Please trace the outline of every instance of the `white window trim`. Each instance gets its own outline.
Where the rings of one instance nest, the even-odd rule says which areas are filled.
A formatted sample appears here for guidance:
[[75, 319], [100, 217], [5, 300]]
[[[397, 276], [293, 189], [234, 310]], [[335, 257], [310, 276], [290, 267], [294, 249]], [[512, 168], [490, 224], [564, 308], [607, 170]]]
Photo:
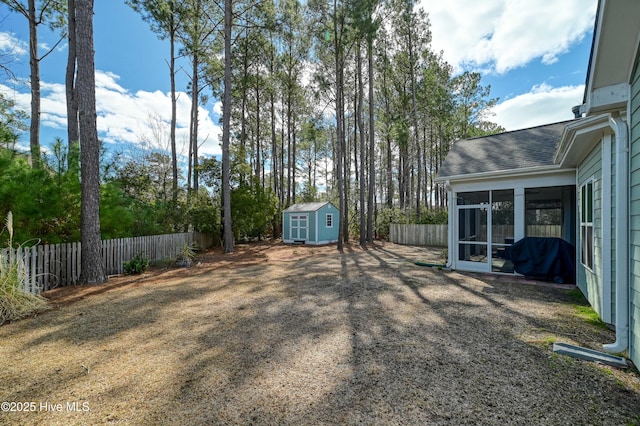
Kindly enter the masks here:
[[[580, 244], [580, 264], [590, 271], [593, 272], [595, 264], [595, 241], [594, 222], [593, 222], [595, 210], [595, 201], [594, 197], [595, 191], [595, 178], [592, 176], [582, 183], [579, 188], [579, 208], [580, 230], [579, 234]], [[591, 257], [589, 260], [590, 265], [583, 262], [583, 255], [585, 248], [583, 236], [583, 228], [586, 229], [591, 228]], [[583, 221], [583, 216], [588, 218], [588, 215], [583, 215], [584, 205], [588, 204], [584, 202], [583, 189], [586, 189], [589, 184], [591, 184], [591, 221]]]
[[327, 213], [325, 219], [325, 224], [326, 228], [333, 228], [333, 214], [331, 213]]

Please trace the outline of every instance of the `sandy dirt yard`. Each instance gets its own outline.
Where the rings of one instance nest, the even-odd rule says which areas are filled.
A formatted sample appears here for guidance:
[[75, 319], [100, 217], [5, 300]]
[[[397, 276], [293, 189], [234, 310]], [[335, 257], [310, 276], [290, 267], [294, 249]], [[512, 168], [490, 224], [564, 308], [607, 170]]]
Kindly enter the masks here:
[[203, 253], [194, 267], [178, 269], [152, 269], [143, 276], [115, 277], [101, 286], [60, 288], [47, 294], [56, 308], [38, 316], [0, 327], [0, 425], [98, 424], [175, 425], [224, 424], [333, 425], [338, 424], [477, 425], [640, 425], [640, 380], [635, 368], [622, 370], [553, 354], [552, 343], [561, 341], [600, 350], [602, 344], [615, 341], [614, 333], [585, 316], [575, 289], [536, 284], [518, 279], [448, 271], [414, 265], [413, 261], [439, 262], [442, 250], [380, 243], [365, 250], [352, 245], [339, 254], [335, 247], [286, 246], [279, 242], [238, 246], [231, 256], [215, 251]]

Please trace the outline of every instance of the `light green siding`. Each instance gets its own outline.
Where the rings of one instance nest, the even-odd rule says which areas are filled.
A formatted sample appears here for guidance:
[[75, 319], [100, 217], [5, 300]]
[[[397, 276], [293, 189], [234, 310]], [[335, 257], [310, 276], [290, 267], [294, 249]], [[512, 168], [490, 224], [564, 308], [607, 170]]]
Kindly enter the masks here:
[[640, 73], [637, 63], [632, 82], [631, 92], [630, 131], [630, 213], [629, 217], [630, 235], [630, 291], [630, 337], [629, 354], [635, 365], [640, 365]]
[[577, 191], [580, 195], [580, 187], [592, 178], [594, 191], [593, 198], [593, 222], [594, 244], [594, 255], [593, 270], [590, 270], [580, 263], [580, 254], [582, 250], [580, 237], [577, 238], [577, 245], [576, 249], [578, 254], [577, 281], [578, 286], [594, 309], [602, 316], [602, 259], [602, 144], [598, 143], [580, 165], [577, 172], [578, 180], [578, 186]]

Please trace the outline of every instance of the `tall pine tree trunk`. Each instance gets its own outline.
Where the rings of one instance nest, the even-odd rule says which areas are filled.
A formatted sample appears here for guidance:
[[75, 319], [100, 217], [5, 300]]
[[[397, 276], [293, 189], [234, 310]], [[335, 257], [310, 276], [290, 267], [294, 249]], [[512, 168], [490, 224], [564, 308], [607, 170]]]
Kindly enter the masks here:
[[356, 111], [359, 136], [360, 161], [359, 182], [359, 203], [360, 201], [359, 218], [360, 225], [359, 232], [359, 242], [362, 247], [366, 244], [366, 231], [365, 208], [365, 166], [366, 162], [365, 145], [365, 138], [363, 114], [363, 95], [362, 66], [361, 43], [362, 42], [358, 41], [357, 52], [357, 94], [357, 106]]
[[296, 155], [296, 150], [297, 142], [296, 140], [297, 136], [296, 129], [296, 125], [295, 114], [293, 120], [292, 134], [291, 161], [290, 167], [292, 171], [292, 177], [291, 181], [292, 187], [292, 203], [295, 204], [296, 202], [296, 162], [297, 164]]
[[369, 166], [368, 193], [367, 228], [367, 242], [373, 243], [373, 213], [375, 206], [374, 200], [375, 178], [375, 138], [374, 111], [375, 107], [374, 96], [374, 85], [373, 42], [373, 37], [370, 35], [367, 41], [368, 65], [369, 87]]
[[79, 135], [78, 112], [78, 103], [76, 91], [76, 63], [77, 55], [75, 7], [75, 0], [68, 0], [68, 55], [65, 79], [68, 131], [68, 147], [67, 166], [68, 170], [78, 176], [79, 170]]
[[[278, 206], [280, 211], [282, 209], [281, 198], [279, 195], [279, 186], [278, 182], [279, 172], [277, 150], [276, 120], [275, 105], [275, 88], [270, 88], [269, 92], [270, 114], [271, 138], [271, 174], [273, 182], [273, 191], [278, 198], [279, 205]], [[273, 47], [270, 51], [269, 72], [269, 81], [272, 82], [275, 77], [275, 72], [274, 68], [275, 60], [275, 53]], [[274, 216], [273, 234], [276, 235], [277, 221], [276, 217]], [[271, 43], [273, 44], [272, 35], [271, 37]]]
[[285, 192], [285, 177], [284, 173], [285, 165], [285, 130], [286, 126], [285, 122], [286, 118], [286, 114], [284, 114], [285, 108], [285, 95], [283, 91], [281, 101], [281, 129], [280, 136], [281, 134], [280, 147], [280, 191], [281, 199], [280, 203], [281, 207], [288, 207], [288, 205], [285, 206], [285, 201], [286, 197]]
[[[419, 136], [418, 119], [418, 115], [416, 97], [416, 79], [415, 74], [416, 62], [413, 44], [412, 31], [409, 29], [408, 36], [409, 60], [410, 64], [409, 65], [411, 89], [412, 116], [413, 138], [416, 149], [417, 169], [417, 187], [415, 191], [411, 191], [412, 196], [415, 192], [416, 212], [416, 216], [420, 217], [421, 197], [421, 179], [422, 175], [421, 166], [421, 150]], [[413, 188], [413, 178], [411, 181]]]
[[274, 193], [278, 196], [279, 205], [279, 209], [283, 208], [282, 207], [281, 202], [281, 198], [279, 195], [279, 173], [277, 149], [276, 121], [275, 110], [275, 101], [273, 92], [270, 93], [270, 108], [271, 130], [271, 173], [273, 181], [273, 189]]
[[[170, 2], [171, 8], [170, 38], [170, 79], [171, 101], [171, 122], [170, 135], [172, 166], [172, 176], [173, 180], [172, 185], [172, 201], [175, 209], [177, 207], [178, 191], [178, 168], [177, 159], [176, 136], [177, 106], [175, 74], [175, 46], [176, 28], [174, 8], [174, 4], [173, 1]], [[178, 224], [175, 222], [174, 226]]]
[[193, 123], [192, 128], [192, 140], [193, 172], [193, 191], [196, 195], [199, 190], [199, 172], [198, 168], [199, 164], [198, 139], [199, 111], [199, 78], [198, 74], [199, 60], [199, 55], [197, 51], [194, 54], [193, 75], [194, 73], [192, 95], [194, 98], [192, 101], [192, 113], [191, 115]]
[[[260, 179], [261, 165], [261, 126], [260, 113], [261, 115], [260, 98], [260, 87], [256, 84], [255, 90], [256, 100], [256, 141], [255, 158], [256, 156], [255, 165], [255, 174], [257, 179]], [[264, 179], [262, 179], [262, 186], [264, 189]]]
[[334, 0], [333, 10], [334, 42], [334, 53], [336, 77], [336, 152], [337, 162], [336, 169], [340, 215], [340, 222], [337, 247], [342, 252], [344, 243], [344, 233], [346, 218], [345, 209], [346, 209], [344, 185], [343, 184], [343, 155], [344, 147], [343, 114], [342, 96], [343, 86], [343, 69], [342, 52], [341, 35], [339, 31], [338, 18], [338, 1]]
[[[198, 150], [198, 133], [199, 111], [199, 94], [200, 90], [199, 83], [200, 49], [200, 39], [198, 38], [201, 31], [198, 19], [195, 19], [194, 38], [192, 65], [192, 92], [190, 121], [189, 154], [187, 184], [187, 197], [193, 188], [193, 193], [197, 194], [199, 190]], [[194, 5], [196, 16], [200, 16], [202, 7], [201, 0], [197, 0]], [[191, 179], [193, 175], [193, 182]]]
[[231, 61], [231, 42], [233, 19], [233, 9], [232, 0], [225, 0], [224, 9], [224, 64], [225, 68], [224, 81], [223, 110], [222, 160], [223, 213], [223, 228], [224, 252], [229, 253], [233, 252], [234, 246], [234, 238], [232, 226], [231, 207], [230, 164], [230, 131], [232, 90]]
[[[386, 141], [386, 160], [387, 206], [389, 209], [393, 208], [394, 189], [393, 174], [393, 157], [391, 133], [390, 125], [387, 123], [385, 131]], [[391, 111], [387, 79], [387, 70], [383, 70], [382, 75], [382, 82], [385, 111], [385, 116], [387, 121], [391, 121]], [[385, 59], [384, 60], [385, 64], [388, 63], [387, 56], [386, 42], [385, 44], [384, 55]]]
[[291, 204], [291, 190], [292, 184], [291, 179], [292, 169], [291, 160], [292, 162], [291, 153], [292, 125], [291, 96], [291, 87], [289, 87], [287, 97], [288, 95], [287, 104], [287, 184], [286, 207], [289, 207]]
[[102, 283], [106, 281], [102, 258], [102, 247], [100, 229], [100, 185], [99, 162], [100, 146], [97, 132], [95, 94], [95, 77], [93, 27], [93, 0], [76, 0], [77, 48], [77, 81], [81, 150], [82, 161], [81, 166], [81, 239], [82, 249], [80, 282], [92, 284]]
[[41, 168], [40, 133], [40, 119], [41, 115], [40, 106], [41, 97], [40, 86], [40, 72], [38, 50], [38, 36], [37, 31], [38, 19], [36, 15], [36, 0], [28, 0], [28, 15], [30, 39], [30, 74], [31, 96], [31, 111], [30, 134], [30, 149], [33, 168]]

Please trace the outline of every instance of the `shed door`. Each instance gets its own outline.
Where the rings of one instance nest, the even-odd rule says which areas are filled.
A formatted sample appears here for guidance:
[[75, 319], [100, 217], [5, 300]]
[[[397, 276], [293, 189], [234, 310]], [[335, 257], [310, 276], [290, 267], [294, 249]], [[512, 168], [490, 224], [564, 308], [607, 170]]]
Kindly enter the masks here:
[[292, 215], [290, 222], [290, 234], [292, 240], [304, 240], [306, 241], [308, 233], [308, 217], [305, 213], [305, 215]]

